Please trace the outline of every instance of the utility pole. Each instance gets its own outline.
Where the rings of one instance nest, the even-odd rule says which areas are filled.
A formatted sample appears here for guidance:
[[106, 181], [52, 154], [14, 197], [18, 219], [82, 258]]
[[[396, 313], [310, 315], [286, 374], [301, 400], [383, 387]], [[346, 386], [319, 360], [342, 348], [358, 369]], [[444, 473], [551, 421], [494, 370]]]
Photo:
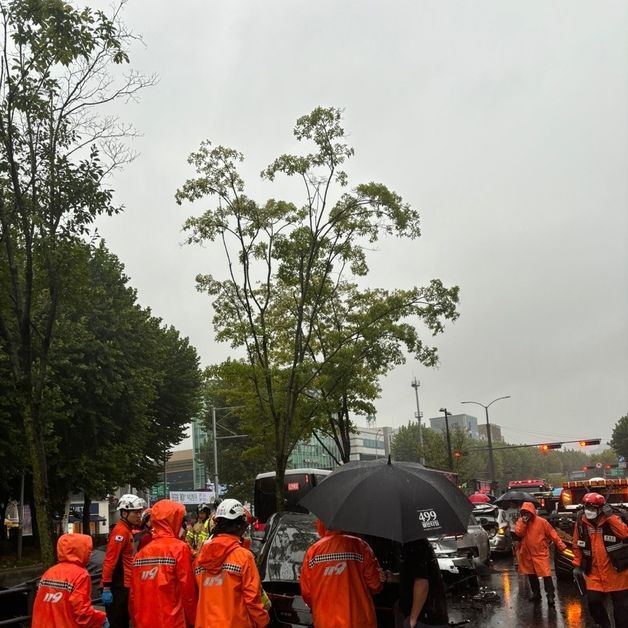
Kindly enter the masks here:
[[422, 429], [421, 420], [421, 415], [419, 401], [418, 389], [420, 385], [420, 381], [415, 377], [410, 385], [415, 389], [416, 407], [416, 416], [418, 423], [419, 441], [421, 452], [420, 460], [421, 464], [425, 464]]

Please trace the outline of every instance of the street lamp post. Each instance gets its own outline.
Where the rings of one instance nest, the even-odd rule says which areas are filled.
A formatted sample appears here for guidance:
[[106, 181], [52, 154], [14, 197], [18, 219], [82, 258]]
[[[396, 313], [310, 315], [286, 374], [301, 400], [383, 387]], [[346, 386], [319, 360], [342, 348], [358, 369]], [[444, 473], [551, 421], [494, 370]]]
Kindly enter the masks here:
[[421, 414], [420, 410], [419, 401], [418, 389], [420, 385], [420, 381], [415, 377], [410, 385], [415, 389], [416, 406], [417, 410], [416, 412], [416, 416], [418, 423], [419, 441], [421, 452], [420, 460], [421, 464], [425, 464], [423, 444], [422, 428], [421, 423]]
[[375, 449], [376, 449], [375, 455], [375, 459], [379, 459], [379, 433], [381, 432], [383, 438], [383, 427], [382, 429], [381, 427], [376, 430], [375, 435], [375, 441], [376, 445]]
[[491, 491], [496, 490], [496, 485], [494, 461], [493, 455], [492, 438], [489, 420], [488, 408], [497, 401], [510, 398], [512, 396], [506, 395], [495, 399], [486, 405], [476, 401], [465, 401], [460, 403], [467, 404], [473, 404], [481, 406], [485, 409], [486, 423], [489, 458], [489, 472], [491, 480]]
[[448, 412], [447, 408], [440, 408], [439, 412], [444, 412], [445, 418], [446, 436], [448, 455], [449, 468], [453, 471], [453, 464], [451, 444], [449, 425], [448, 420], [448, 416], [451, 416], [451, 413]]

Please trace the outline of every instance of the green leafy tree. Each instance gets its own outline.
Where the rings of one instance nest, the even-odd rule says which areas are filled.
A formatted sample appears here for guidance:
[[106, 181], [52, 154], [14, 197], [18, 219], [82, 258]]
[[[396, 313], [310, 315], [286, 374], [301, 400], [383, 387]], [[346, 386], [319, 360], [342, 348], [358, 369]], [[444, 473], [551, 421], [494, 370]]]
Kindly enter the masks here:
[[[354, 153], [345, 142], [340, 110], [319, 108], [298, 119], [293, 133], [298, 141], [312, 142], [315, 151], [304, 155], [281, 155], [262, 172], [262, 177], [271, 183], [281, 174], [301, 180], [305, 193], [305, 203], [299, 206], [287, 201], [271, 199], [261, 204], [246, 196], [237, 165], [244, 157], [237, 151], [205, 142], [189, 159], [198, 176], [185, 182], [175, 195], [178, 203], [211, 197], [216, 205], [186, 222], [190, 242], [218, 241], [222, 243], [229, 270], [225, 280], [202, 274], [197, 279], [198, 287], [213, 297], [214, 320], [217, 339], [244, 350], [245, 356], [238, 367], [227, 365], [238, 374], [238, 390], [251, 390], [250, 402], [242, 399], [239, 405], [255, 406], [255, 416], [272, 440], [275, 462], [278, 510], [283, 508], [284, 471], [294, 443], [317, 427], [317, 419], [330, 413], [319, 406], [335, 399], [323, 399], [319, 391], [329, 392], [329, 367], [350, 344], [371, 341], [382, 319], [395, 320], [394, 311], [423, 324], [434, 334], [442, 331], [445, 319], [455, 319], [458, 288], [447, 288], [436, 279], [426, 287], [395, 291], [357, 291], [354, 279], [368, 275], [367, 250], [383, 235], [413, 238], [420, 236], [418, 213], [380, 182], [360, 184], [349, 190], [344, 164]], [[436, 362], [436, 350], [416, 343], [412, 346], [415, 356], [426, 363]], [[351, 303], [360, 304], [359, 319], [350, 319]], [[339, 326], [327, 328], [326, 322], [333, 320], [340, 306]], [[326, 338], [319, 338], [316, 332], [325, 329]]]
[[111, 192], [101, 184], [108, 172], [131, 157], [119, 140], [130, 132], [111, 116], [98, 116], [98, 108], [117, 99], [133, 97], [148, 81], [134, 73], [110, 75], [109, 67], [128, 62], [126, 47], [129, 38], [114, 19], [92, 9], [76, 9], [62, 0], [16, 0], [0, 3], [3, 24], [0, 82], [0, 264], [8, 269], [1, 290], [5, 304], [0, 309], [0, 336], [9, 359], [33, 475], [34, 497], [43, 562], [53, 562], [53, 548], [46, 462], [46, 441], [41, 412], [59, 306], [71, 289], [66, 279], [65, 243], [87, 235], [96, 216], [117, 211], [111, 201]]
[[618, 456], [622, 456], [626, 459], [628, 459], [628, 414], [621, 417], [614, 426], [610, 443], [611, 447]]
[[82, 491], [88, 501], [92, 496], [102, 497], [118, 486], [128, 484], [144, 489], [155, 482], [165, 452], [182, 440], [186, 425], [198, 411], [200, 398], [200, 375], [196, 350], [173, 328], [164, 326], [146, 310], [138, 307], [135, 291], [129, 287], [121, 263], [101, 245], [95, 248], [77, 244], [77, 272], [73, 302], [63, 303], [58, 320], [58, 340], [51, 351], [49, 380], [45, 396], [44, 416], [48, 430], [48, 464], [52, 473], [50, 487], [56, 509], [61, 510], [69, 493]]

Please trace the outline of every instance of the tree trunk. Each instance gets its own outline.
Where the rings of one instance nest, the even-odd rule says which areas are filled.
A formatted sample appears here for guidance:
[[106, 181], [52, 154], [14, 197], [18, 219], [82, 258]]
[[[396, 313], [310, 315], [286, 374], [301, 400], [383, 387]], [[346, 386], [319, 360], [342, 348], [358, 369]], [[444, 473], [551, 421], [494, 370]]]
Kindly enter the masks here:
[[83, 534], [87, 534], [91, 536], [91, 500], [89, 496], [84, 492], [84, 498], [82, 518], [82, 530]]
[[52, 520], [49, 505], [47, 471], [46, 454], [37, 419], [34, 415], [32, 406], [30, 402], [24, 405], [23, 414], [23, 421], [26, 438], [29, 446], [33, 477], [33, 494], [38, 524], [38, 532], [41, 556], [44, 566], [49, 566], [53, 564], [55, 559], [52, 527], [51, 524]]

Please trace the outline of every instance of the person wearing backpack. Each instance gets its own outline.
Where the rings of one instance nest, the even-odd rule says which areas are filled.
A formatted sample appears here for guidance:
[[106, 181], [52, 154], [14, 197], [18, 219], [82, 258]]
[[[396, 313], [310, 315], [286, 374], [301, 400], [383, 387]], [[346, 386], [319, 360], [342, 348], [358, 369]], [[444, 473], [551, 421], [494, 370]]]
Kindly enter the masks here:
[[606, 503], [605, 497], [597, 493], [587, 493], [583, 498], [583, 511], [578, 515], [573, 535], [574, 569], [574, 577], [578, 579], [584, 578], [587, 590], [587, 600], [590, 613], [599, 627], [610, 628], [611, 624], [604, 603], [604, 598], [610, 596], [613, 603], [613, 612], [616, 626], [624, 626], [628, 615], [628, 526], [619, 512]]

